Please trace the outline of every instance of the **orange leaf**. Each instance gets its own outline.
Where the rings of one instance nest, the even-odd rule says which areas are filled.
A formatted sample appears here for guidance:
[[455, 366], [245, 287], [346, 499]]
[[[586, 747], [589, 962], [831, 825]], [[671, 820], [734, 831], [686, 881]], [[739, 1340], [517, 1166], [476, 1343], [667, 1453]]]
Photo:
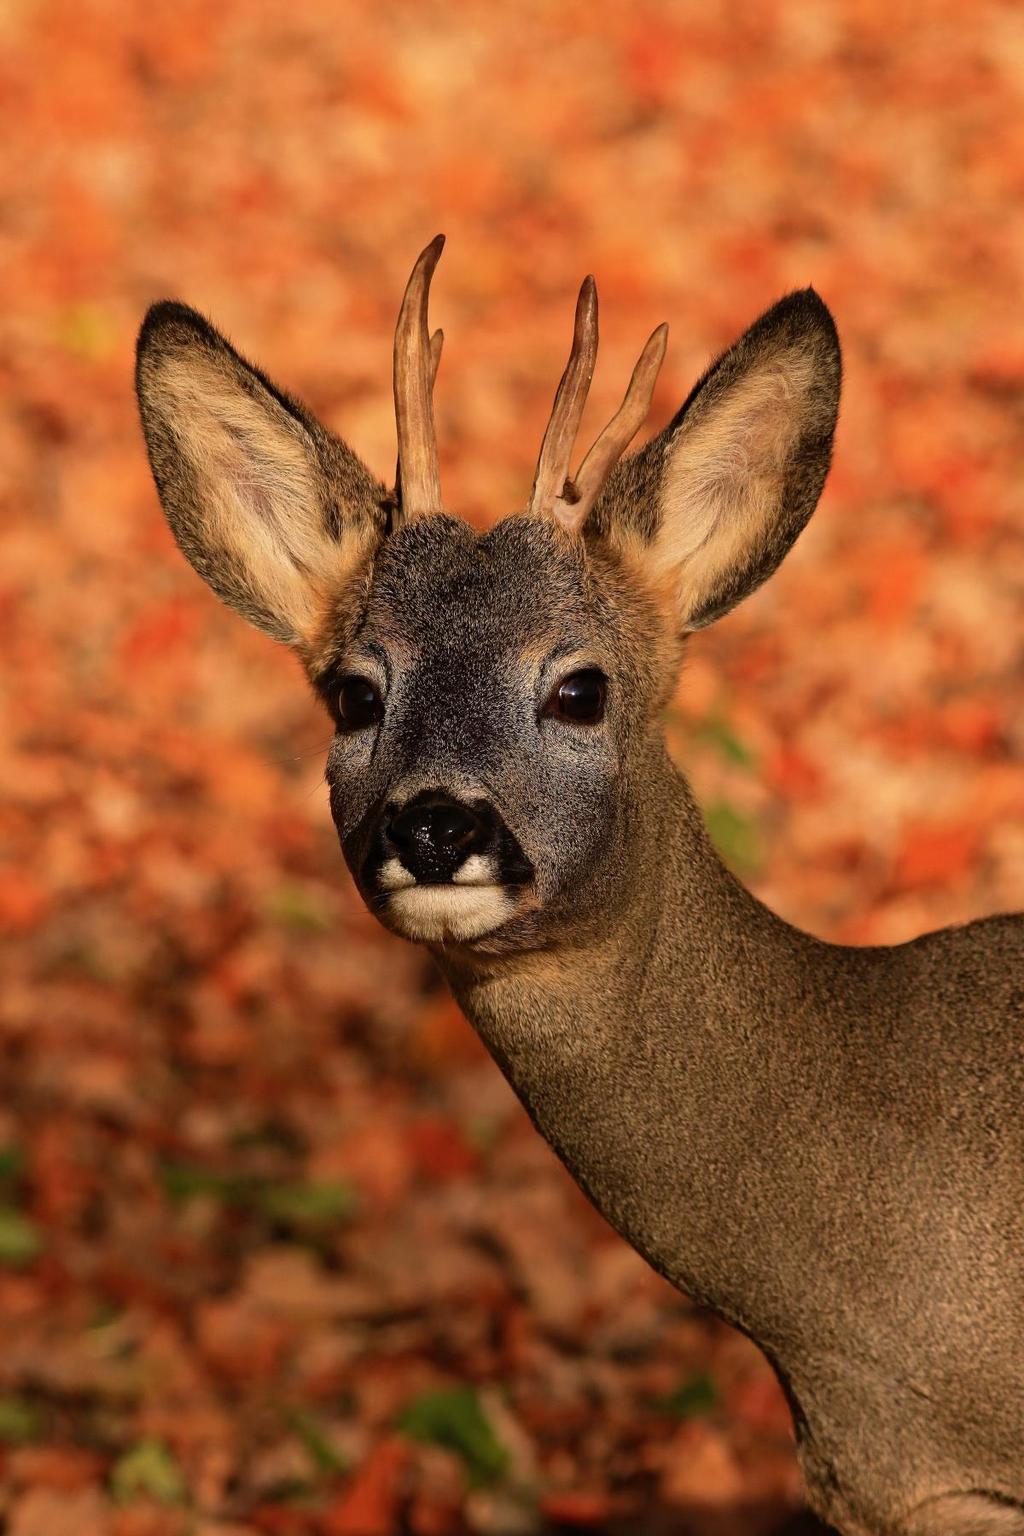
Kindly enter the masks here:
[[408, 1449], [401, 1439], [389, 1438], [378, 1444], [356, 1474], [346, 1491], [330, 1508], [324, 1517], [321, 1528], [322, 1536], [389, 1536], [397, 1529], [402, 1476], [408, 1457]]
[[898, 887], [907, 888], [937, 884], [962, 878], [973, 865], [979, 847], [979, 832], [976, 826], [955, 826], [939, 824], [917, 823], [907, 829], [896, 862], [894, 877]]
[[597, 1525], [608, 1518], [611, 1508], [611, 1500], [606, 1493], [578, 1490], [550, 1493], [541, 1500], [540, 1509], [545, 1518], [555, 1524], [584, 1527]]

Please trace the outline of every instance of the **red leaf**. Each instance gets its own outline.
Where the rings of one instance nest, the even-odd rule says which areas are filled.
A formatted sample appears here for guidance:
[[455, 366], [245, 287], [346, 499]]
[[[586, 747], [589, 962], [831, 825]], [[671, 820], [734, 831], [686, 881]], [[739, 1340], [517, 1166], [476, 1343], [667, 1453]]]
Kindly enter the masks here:
[[551, 1492], [541, 1500], [540, 1509], [545, 1518], [556, 1524], [583, 1527], [594, 1526], [606, 1520], [611, 1512], [611, 1501], [607, 1493], [579, 1490], [569, 1490], [562, 1492]]
[[423, 1120], [411, 1128], [408, 1135], [409, 1145], [415, 1162], [428, 1177], [440, 1181], [455, 1178], [475, 1171], [479, 1162], [477, 1155], [464, 1141], [457, 1127], [445, 1120]]
[[896, 862], [894, 878], [900, 888], [912, 888], [943, 883], [963, 878], [974, 864], [980, 837], [978, 827], [922, 823], [907, 828]]
[[379, 1443], [359, 1470], [346, 1490], [327, 1512], [322, 1521], [321, 1536], [389, 1536], [397, 1529], [401, 1490], [402, 1474], [408, 1459], [408, 1448], [398, 1438], [390, 1438]]

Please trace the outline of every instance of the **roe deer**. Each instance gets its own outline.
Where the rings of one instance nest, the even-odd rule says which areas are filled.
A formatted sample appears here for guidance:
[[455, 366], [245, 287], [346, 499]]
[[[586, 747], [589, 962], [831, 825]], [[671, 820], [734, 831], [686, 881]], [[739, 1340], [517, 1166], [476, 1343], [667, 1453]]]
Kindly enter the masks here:
[[196, 311], [172, 302], [152, 307], [139, 335], [137, 384], [146, 442], [162, 504], [182, 551], [222, 600], [297, 653], [337, 727], [325, 770], [342, 850], [365, 902], [392, 931], [430, 944], [455, 994], [542, 1133], [605, 1217], [665, 1277], [752, 1337], [770, 1360], [789, 1397], [811, 1508], [844, 1531], [872, 1536], [1024, 1536], [1024, 917], [996, 916], [890, 948], [829, 945], [786, 924], [740, 886], [714, 853], [686, 783], [667, 757], [661, 720], [688, 634], [724, 614], [773, 572], [811, 515], [828, 470], [840, 383], [840, 351], [830, 312], [810, 288], [781, 299], [709, 369], [667, 427], [631, 458], [621, 457], [645, 416], [666, 343], [663, 326], [648, 341], [621, 409], [572, 479], [569, 462], [597, 352], [594, 281], [581, 288], [570, 359], [556, 396], [528, 507], [480, 534], [443, 509], [431, 401], [442, 336], [427, 331], [427, 295], [441, 237], [419, 256], [400, 311], [393, 358], [400, 466], [390, 495], [346, 446], [245, 360]]

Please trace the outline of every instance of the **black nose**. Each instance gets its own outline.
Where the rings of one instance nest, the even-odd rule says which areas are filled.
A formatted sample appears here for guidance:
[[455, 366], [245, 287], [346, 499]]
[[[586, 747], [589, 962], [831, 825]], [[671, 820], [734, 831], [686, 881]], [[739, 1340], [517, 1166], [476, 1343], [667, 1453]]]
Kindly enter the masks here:
[[395, 814], [387, 825], [386, 834], [406, 869], [420, 882], [443, 883], [450, 881], [456, 869], [473, 853], [480, 850], [487, 840], [487, 829], [482, 817], [471, 808], [441, 793], [428, 793], [417, 797]]

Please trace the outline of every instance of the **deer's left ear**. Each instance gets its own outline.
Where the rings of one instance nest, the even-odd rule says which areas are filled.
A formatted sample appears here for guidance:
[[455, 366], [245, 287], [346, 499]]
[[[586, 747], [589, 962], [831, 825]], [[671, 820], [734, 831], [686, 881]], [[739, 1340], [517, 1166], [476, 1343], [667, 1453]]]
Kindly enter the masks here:
[[838, 339], [830, 313], [813, 289], [793, 293], [774, 305], [707, 371], [669, 427], [637, 454], [616, 466], [586, 527], [587, 537], [606, 538], [639, 563], [645, 576], [671, 606], [680, 630], [700, 629], [722, 615], [764, 581], [776, 568], [812, 514], [827, 474], [838, 407], [841, 369]]
[[197, 572], [225, 602], [274, 638], [301, 646], [311, 641], [329, 603], [375, 545], [384, 528], [383, 489], [353, 453], [310, 414], [243, 359], [201, 315], [182, 304], [162, 302], [148, 312], [138, 340], [136, 383], [145, 438], [161, 502], [178, 544]]

